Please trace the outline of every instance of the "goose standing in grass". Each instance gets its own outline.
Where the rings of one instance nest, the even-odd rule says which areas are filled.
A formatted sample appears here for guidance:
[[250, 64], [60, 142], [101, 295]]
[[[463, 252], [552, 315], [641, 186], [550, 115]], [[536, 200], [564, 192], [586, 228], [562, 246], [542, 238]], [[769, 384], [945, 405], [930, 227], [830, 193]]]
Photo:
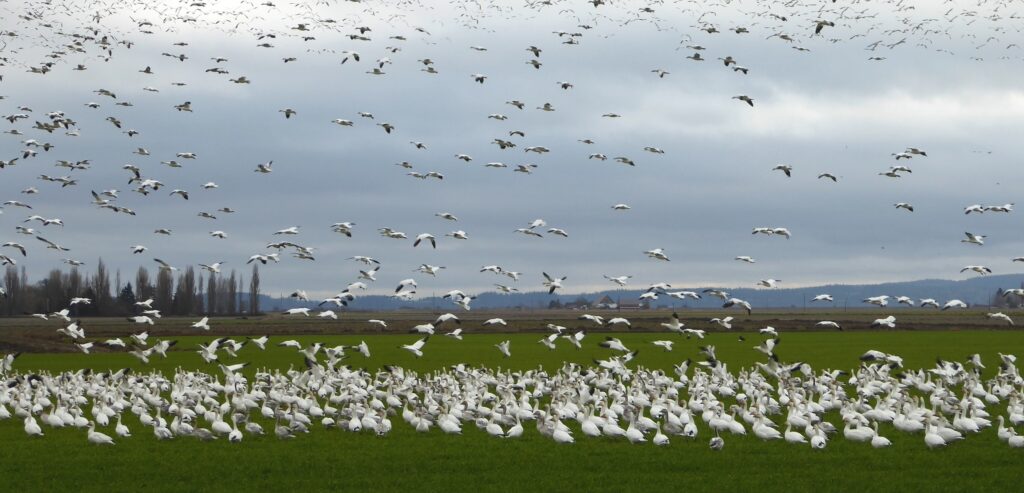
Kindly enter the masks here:
[[26, 434], [30, 436], [44, 436], [42, 429], [36, 420], [34, 416], [25, 416], [23, 421], [24, 425], [23, 428]]
[[95, 431], [95, 423], [90, 421], [87, 435], [87, 439], [89, 443], [104, 445], [112, 445], [115, 443], [111, 437], [103, 433]]

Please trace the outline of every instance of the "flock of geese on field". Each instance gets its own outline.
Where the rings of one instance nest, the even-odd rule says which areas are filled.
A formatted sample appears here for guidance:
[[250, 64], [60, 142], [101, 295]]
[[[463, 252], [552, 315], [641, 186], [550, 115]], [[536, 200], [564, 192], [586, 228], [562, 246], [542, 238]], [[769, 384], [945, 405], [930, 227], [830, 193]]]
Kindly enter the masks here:
[[[1024, 439], [1013, 427], [1024, 424], [1024, 385], [1013, 355], [999, 353], [999, 371], [987, 380], [980, 376], [985, 366], [977, 353], [965, 363], [938, 359], [934, 368], [907, 370], [900, 356], [871, 349], [860, 357], [862, 364], [852, 371], [829, 369], [815, 371], [808, 363], [781, 363], [767, 345], [768, 361], [732, 373], [716, 356], [713, 345], [701, 349], [706, 359], [693, 366], [688, 358], [670, 372], [626, 366], [626, 359], [612, 358], [593, 367], [566, 363], [553, 372], [540, 368], [523, 371], [497, 370], [459, 365], [422, 374], [393, 365], [374, 372], [333, 363], [321, 364], [307, 358], [306, 370], [258, 370], [249, 378], [240, 372], [246, 364], [220, 365], [220, 374], [179, 369], [169, 376], [159, 372], [135, 373], [130, 370], [22, 373], [12, 369], [13, 355], [0, 359], [0, 420], [21, 419], [27, 436], [44, 437], [47, 429], [74, 428], [85, 430], [88, 443], [110, 445], [144, 431], [158, 440], [184, 439], [241, 441], [269, 433], [280, 439], [291, 439], [316, 430], [389, 435], [397, 416], [415, 431], [462, 435], [464, 427], [474, 427], [495, 438], [518, 439], [532, 426], [539, 435], [560, 443], [574, 443], [578, 436], [660, 445], [711, 435], [709, 447], [720, 451], [729, 435], [752, 435], [762, 440], [825, 449], [831, 440], [843, 439], [883, 449], [893, 443], [879, 432], [880, 423], [902, 435], [916, 435], [929, 449], [940, 448], [975, 435], [998, 422], [997, 438], [1012, 448], [1024, 448]], [[842, 420], [842, 429], [825, 418], [829, 412]], [[993, 417], [989, 410], [1003, 405], [1007, 413]], [[622, 346], [620, 342], [610, 340], [606, 347]], [[112, 427], [112, 435], [99, 430]]]

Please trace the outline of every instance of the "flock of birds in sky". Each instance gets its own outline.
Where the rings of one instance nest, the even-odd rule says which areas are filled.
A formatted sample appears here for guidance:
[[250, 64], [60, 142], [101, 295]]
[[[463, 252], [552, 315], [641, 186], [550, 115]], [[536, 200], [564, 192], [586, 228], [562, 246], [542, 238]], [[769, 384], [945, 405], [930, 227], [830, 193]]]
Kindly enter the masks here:
[[[19, 417], [28, 435], [44, 436], [43, 426], [87, 428], [90, 443], [111, 444], [114, 438], [95, 429], [114, 425], [117, 437], [132, 436], [121, 416], [130, 413], [159, 440], [188, 436], [235, 441], [265, 433], [259, 421], [274, 423], [273, 433], [282, 440], [318, 427], [389, 434], [395, 414], [421, 433], [436, 428], [456, 435], [469, 423], [496, 437], [519, 438], [527, 421], [555, 442], [572, 443], [576, 433], [667, 445], [672, 436], [697, 438], [700, 423], [711, 433], [710, 447], [721, 450], [729, 433], [824, 448], [835, 436], [880, 447], [891, 445], [877, 430], [880, 422], [907, 433], [922, 432], [928, 448], [942, 447], [993, 425], [987, 406], [1006, 405], [1010, 425], [1024, 425], [1021, 379], [1013, 355], [1002, 355], [997, 375], [983, 380], [979, 355], [966, 364], [940, 360], [934, 369], [906, 370], [899, 356], [869, 350], [857, 371], [815, 370], [805, 363], [782, 363], [773, 349], [781, 341], [775, 328], [764, 327], [765, 340], [755, 347], [767, 360], [733, 374], [708, 345], [701, 348], [702, 362], [680, 364], [673, 374], [628, 365], [639, 353], [610, 336], [598, 344], [615, 354], [588, 367], [568, 364], [557, 370], [499, 371], [459, 366], [423, 375], [396, 366], [374, 373], [342, 366], [347, 351], [371, 357], [368, 344], [330, 347], [287, 340], [276, 344], [295, 349], [305, 363], [304, 370], [241, 372], [249, 363], [220, 361], [253, 347], [265, 350], [269, 337], [216, 338], [196, 351], [206, 363], [219, 365], [222, 374], [178, 370], [174, 374], [118, 372], [18, 373], [14, 353], [1, 359], [0, 419]], [[3, 194], [18, 186], [19, 198], [3, 201], [3, 230], [27, 239], [0, 243], [0, 264], [14, 266], [25, 257], [49, 254], [72, 267], [85, 265], [61, 233], [76, 226], [54, 215], [65, 197], [137, 226], [112, 233], [124, 238], [123, 249], [111, 254], [152, 258], [160, 270], [176, 272], [185, 267], [165, 260], [176, 248], [170, 239], [184, 232], [157, 224], [141, 233], [137, 225], [156, 208], [194, 217], [193, 229], [215, 241], [226, 241], [232, 233], [220, 224], [238, 212], [230, 205], [194, 211], [189, 202], [234, 184], [191, 179], [212, 165], [197, 151], [153, 152], [144, 143], [150, 129], [135, 125], [138, 107], [163, 111], [180, 126], [205, 117], [206, 108], [189, 95], [191, 81], [215, 78], [234, 91], [246, 91], [262, 82], [244, 73], [247, 63], [274, 63], [289, 71], [312, 56], [364, 72], [350, 76], [390, 77], [397, 67], [415, 66], [424, 78], [444, 72], [448, 48], [429, 58], [409, 59], [402, 54], [410, 42], [432, 44], [440, 36], [401, 13], [402, 5], [311, 3], [235, 2], [264, 19], [280, 14], [286, 25], [263, 28], [242, 11], [221, 9], [218, 2], [190, 1], [167, 4], [46, 1], [0, 5], [5, 11], [0, 31], [0, 111], [8, 124], [0, 149], [0, 176], [28, 167], [37, 175], [31, 184], [2, 180]], [[682, 4], [697, 24], [678, 44], [686, 64], [715, 65], [740, 77], [757, 78], [758, 65], [715, 49], [715, 38], [767, 31], [765, 43], [785, 43], [801, 53], [811, 41], [850, 42], [867, 36], [867, 62], [884, 62], [883, 52], [911, 44], [925, 50], [959, 20], [991, 22], [994, 35], [976, 48], [1002, 43], [1005, 2], [980, 2], [986, 10], [956, 7], [903, 29], [831, 38], [879, 14], [906, 16], [914, 7], [903, 1], [870, 7], [848, 2], [749, 2], [750, 16], [723, 23], [697, 3]], [[579, 48], [609, 24], [646, 23], [661, 29], [661, 3], [592, 0], [526, 2], [527, 11], [576, 19], [574, 26], [521, 47], [518, 63], [541, 75], [550, 68], [548, 52]], [[375, 231], [386, 241], [405, 241], [418, 252], [478, 239], [453, 211], [434, 211], [428, 201], [407, 211], [424, 233], [365, 223], [366, 210], [331, 210], [342, 217], [328, 227], [340, 241]], [[322, 262], [321, 249], [302, 242], [302, 225], [267, 226], [269, 242], [241, 255], [229, 249], [219, 261], [190, 261], [214, 277], [227, 265]], [[76, 297], [69, 308], [33, 316], [61, 324], [57, 330], [86, 355], [98, 347], [128, 352], [144, 364], [166, 355], [176, 342], [150, 339], [148, 331], [101, 341], [87, 338], [83, 322], [72, 317], [74, 306], [92, 301]], [[536, 129], [511, 126], [490, 142], [504, 160], [487, 161], [459, 151], [444, 157], [454, 163], [528, 175], [541, 174], [546, 165], [520, 161], [526, 155], [540, 160], [554, 149], [531, 139]], [[384, 265], [375, 255], [343, 255], [358, 266], [356, 278], [333, 296], [319, 297], [297, 288], [290, 296], [317, 306], [287, 310], [287, 316], [332, 318], [378, 282]], [[403, 133], [405, 123], [367, 107], [322, 123], [341, 133], [370, 129], [391, 138], [390, 145], [426, 155], [434, 144]], [[467, 267], [495, 280], [499, 292], [516, 293], [521, 278], [552, 294], [572, 288], [568, 276], [548, 268], [526, 273], [498, 264]], [[75, 108], [31, 107], [4, 89], [10, 81], [29, 89], [34, 78], [67, 80], [66, 93], [82, 100]], [[663, 147], [639, 144], [634, 153], [600, 151], [601, 136], [580, 136], [573, 144], [594, 148], [580, 158], [641, 170], [650, 162], [671, 157]], [[156, 43], [184, 29], [252, 40], [247, 60], [196, 57], [196, 44], [211, 42], [209, 37]], [[723, 308], [752, 313], [754, 306], [722, 289], [683, 290], [667, 282], [652, 282], [640, 300], [720, 298]], [[421, 358], [434, 335], [461, 340], [464, 333], [457, 315], [448, 313], [411, 329], [418, 338], [401, 348]], [[563, 104], [527, 98], [489, 102], [506, 110], [476, 116], [508, 126], [523, 112], [558, 112]], [[892, 150], [890, 166], [872, 171], [881, 180], [913, 180], [911, 164], [930, 159], [927, 150], [912, 146]], [[541, 218], [525, 219], [507, 231], [522, 241], [556, 241], [577, 233]], [[123, 69], [122, 79], [143, 82], [124, 91], [87, 75], [144, 49], [151, 63]], [[456, 2], [446, 6], [465, 27], [488, 21], [513, 9], [500, 3]], [[386, 289], [396, 299], [413, 300], [424, 279], [443, 279], [447, 266], [422, 262], [414, 270], [420, 278], [395, 279]], [[766, 164], [763, 179], [790, 179], [806, 173], [827, 185], [843, 181], [839, 172], [810, 172], [793, 164]], [[968, 308], [966, 302], [878, 295], [862, 301], [883, 308], [891, 303], [948, 310]], [[675, 313], [661, 325], [667, 334], [703, 339], [708, 328], [732, 329], [733, 316], [715, 317], [706, 328], [687, 327]], [[441, 171], [412, 158], [394, 164], [409, 180], [446, 180], [464, 168]], [[245, 163], [240, 173], [268, 180], [290, 172], [286, 156]], [[90, 157], [89, 139], [98, 133], [124, 136], [114, 152], [128, 164]], [[553, 350], [560, 344], [582, 348], [586, 332], [549, 324], [550, 333], [537, 342]], [[631, 255], [668, 264], [683, 247], [639, 246]], [[758, 94], [722, 94], [731, 111], [758, 112]], [[751, 234], [783, 242], [800, 235], [784, 225], [752, 226]], [[288, 125], [307, 116], [304, 108], [262, 106], [258, 109]], [[150, 299], [137, 302], [133, 323], [151, 326], [162, 317]], [[585, 314], [579, 318], [598, 327], [630, 328], [628, 318]], [[968, 205], [963, 214], [1013, 214], [1014, 203]], [[442, 296], [459, 309], [470, 311], [476, 295], [453, 288]], [[465, 73], [462, 92], [494, 83], [495, 74]], [[1024, 441], [999, 415], [999, 438], [1014, 447], [1024, 447]], [[172, 93], [178, 102], [157, 110], [149, 100], [155, 93]], [[987, 234], [965, 232], [965, 248], [984, 248]], [[625, 288], [634, 277], [616, 272], [602, 275], [612, 285]], [[611, 199], [607, 214], [636, 214], [631, 205]], [[961, 273], [992, 274], [988, 264], [957, 265]], [[654, 66], [643, 76], [668, 81], [678, 74]], [[205, 332], [216, 328], [216, 319], [202, 318], [191, 326]], [[560, 92], [574, 91], [579, 81], [551, 80]], [[896, 317], [887, 314], [869, 326], [896, 328]], [[837, 410], [846, 425], [840, 430], [822, 417]], [[768, 278], [752, 283], [767, 290], [781, 286], [782, 279]], [[488, 46], [457, 47], [487, 60]], [[595, 118], [617, 120], [628, 115], [596, 109]], [[993, 323], [1014, 324], [1008, 314], [990, 312]], [[513, 355], [508, 339], [494, 347], [507, 359]], [[333, 18], [326, 12], [341, 7], [359, 15]], [[816, 327], [843, 330], [841, 324], [823, 319]], [[897, 202], [899, 213], [915, 213], [913, 203]], [[1024, 289], [1006, 289], [1003, 296], [1024, 298]], [[673, 338], [652, 342], [671, 352]], [[299, 42], [309, 46], [304, 51], [279, 49]], [[268, 195], [259, 204], [269, 208], [281, 206]], [[735, 262], [758, 263], [752, 255], [737, 255]], [[507, 322], [493, 317], [482, 325], [502, 327]], [[387, 321], [372, 319], [367, 327], [387, 328]], [[811, 302], [833, 302], [825, 292]], [[149, 203], [164, 195], [174, 202]]]
[[[187, 185], [211, 166], [200, 153], [185, 148], [172, 153], [152, 151], [143, 144], [149, 131], [132, 123], [138, 110], [169, 112], [178, 126], [209, 116], [188, 94], [194, 78], [220, 79], [242, 93], [261, 82], [242, 73], [246, 64], [219, 55], [200, 60], [195, 53], [210, 48], [183, 35], [174, 43], [153, 43], [186, 30], [231, 38], [253, 38], [247, 55], [264, 63], [279, 63], [282, 70], [301, 70], [305, 58], [331, 59], [345, 70], [356, 64], [370, 77], [389, 77], [392, 66], [417, 65], [425, 78], [439, 74], [446, 54], [414, 60], [402, 56], [409, 43], [437, 44], [434, 33], [403, 13], [380, 5], [288, 4], [238, 2], [238, 10], [228, 10], [230, 3], [184, 2], [172, 5], [39, 2], [5, 6], [12, 16], [2, 33], [0, 84], [15, 79], [26, 91], [37, 78], [68, 80], [64, 93], [84, 98], [79, 108], [37, 108], [19, 102], [19, 93], [1, 94], [7, 123], [0, 174], [24, 167], [38, 170], [36, 184], [6, 182], [4, 193], [18, 192], [24, 197], [3, 202], [15, 233], [27, 239], [3, 241], [0, 263], [15, 266], [21, 258], [50, 251], [73, 268], [87, 263], [73, 255], [78, 246], [64, 241], [62, 233], [75, 227], [56, 215], [54, 194], [84, 195], [78, 203], [117, 215], [138, 216], [123, 220], [137, 225], [151, 206], [196, 217], [189, 239], [204, 235], [220, 242], [232, 236], [220, 223], [240, 212], [230, 205], [196, 211], [188, 205], [199, 194], [216, 194], [223, 184], [200, 179], [198, 191]], [[724, 53], [712, 58], [701, 53], [716, 52], [713, 41], [724, 36], [754, 36], [765, 30], [765, 42], [783, 42], [802, 52], [808, 42], [848, 43], [867, 36], [881, 37], [864, 48], [871, 55], [915, 42], [919, 49], [932, 48], [932, 36], [966, 18], [971, 29], [982, 15], [993, 35], [975, 48], [980, 50], [1003, 40], [1004, 3], [982, 2], [986, 10], [950, 8], [941, 16], [910, 24], [916, 7], [899, 1], [888, 5], [888, 13], [910, 27], [880, 31], [879, 10], [861, 5], [797, 5], [754, 1], [755, 12], [724, 22], [716, 22], [717, 12], [694, 5], [665, 6], [672, 14], [697, 15], [693, 31], [683, 34], [678, 49], [692, 52], [686, 63], [718, 64], [742, 77], [757, 77], [757, 66], [739, 65], [738, 56]], [[547, 42], [522, 47], [523, 62], [539, 75], [549, 69], [545, 54], [550, 50], [582, 50], [589, 35], [605, 36], [614, 18], [623, 30], [633, 23], [649, 23], [663, 30], [660, 4], [594, 1], [590, 2], [528, 2], [525, 11], [547, 13], [559, 7], [558, 16], [577, 20], [573, 29], [551, 33]], [[290, 257], [305, 262], [318, 262], [324, 249], [302, 242], [303, 227], [268, 228], [270, 243], [251, 245], [253, 251], [243, 257], [228, 249], [221, 260], [188, 259], [212, 276], [219, 275], [224, 265], [277, 264]], [[419, 234], [379, 224], [376, 231], [384, 238], [434, 250], [443, 242], [472, 244], [476, 238], [453, 211], [431, 211], [426, 203], [407, 214], [422, 221]], [[182, 266], [166, 260], [177, 249], [171, 238], [184, 232], [157, 224], [143, 231], [136, 226], [119, 230], [126, 243], [112, 254], [152, 255], [160, 270], [178, 271]], [[369, 108], [322, 123], [345, 132], [372, 125], [389, 136], [391, 146], [408, 146], [415, 152], [427, 152], [433, 144], [402, 136], [403, 123]], [[513, 126], [491, 142], [498, 153], [519, 161], [515, 154], [542, 157], [553, 149], [531, 141], [532, 130]], [[641, 169], [646, 161], [666, 158], [666, 149], [646, 144], [635, 153], [589, 152], [586, 161], [607, 161]], [[911, 163], [928, 158], [927, 150], [911, 146], [891, 152], [892, 165], [877, 172], [881, 179], [911, 180]], [[523, 276], [540, 280], [541, 287], [551, 293], [572, 287], [567, 276], [550, 270], [525, 274], [501, 265], [480, 268], [516, 282]], [[561, 104], [523, 99], [492, 101], [510, 110], [480, 116], [503, 123], [526, 111], [555, 112]], [[485, 5], [469, 2], [448, 6], [466, 27], [514, 9], [497, 3]], [[535, 239], [569, 238], [569, 229], [539, 218], [508, 226], [510, 232]], [[123, 134], [121, 165], [111, 158], [95, 163], [85, 143], [99, 134]], [[346, 257], [368, 264], [338, 297], [350, 299], [376, 281], [383, 263], [370, 255]], [[330, 231], [347, 238], [368, 233], [366, 222], [355, 217], [371, 213], [367, 210], [340, 210], [346, 216], [329, 225]], [[118, 68], [119, 76], [142, 85], [118, 90], [88, 75], [98, 65]], [[409, 178], [443, 180], [448, 172], [421, 168], [412, 158], [396, 163]], [[289, 164], [269, 160], [244, 164], [248, 171], [272, 180], [276, 173], [289, 173]], [[682, 247], [647, 245], [634, 253], [667, 263]], [[483, 166], [533, 175], [541, 164], [488, 161]], [[965, 214], [1011, 214], [1013, 203], [966, 206]], [[756, 226], [753, 234], [790, 239], [800, 234], [782, 226]], [[765, 165], [765, 180], [772, 172], [789, 177], [809, 172], [791, 164]], [[441, 280], [449, 266], [420, 262], [416, 273]], [[262, 109], [289, 122], [304, 118], [303, 110], [287, 107]], [[153, 107], [148, 94], [171, 92], [181, 101], [162, 109]], [[406, 279], [392, 295], [402, 300], [417, 296], [417, 281]], [[734, 111], [757, 111], [756, 94], [727, 95], [745, 106]], [[464, 84], [467, 92], [492, 80], [486, 73], [471, 73]], [[230, 14], [249, 19], [246, 9], [260, 13], [247, 31], [241, 22], [225, 26]], [[118, 63], [123, 58], [133, 60], [141, 50], [153, 62], [129, 69]], [[984, 246], [987, 235], [968, 231], [962, 241], [973, 246]], [[958, 265], [960, 273], [991, 274], [989, 265]], [[610, 214], [635, 214], [630, 204], [609, 202]], [[476, 45], [461, 48], [478, 55], [485, 66], [489, 47]], [[604, 277], [621, 287], [633, 276], [609, 272]], [[471, 166], [481, 161], [459, 151], [449, 158]], [[812, 172], [820, 180], [840, 182], [839, 172]], [[579, 136], [577, 144], [599, 147], [600, 136]], [[672, 71], [653, 67], [650, 77], [670, 80]], [[871, 27], [844, 40], [845, 31], [865, 23]], [[504, 294], [521, 290], [499, 281], [493, 286]], [[783, 281], [769, 278], [754, 285], [773, 289]], [[562, 91], [572, 91], [577, 83], [560, 79], [556, 84]], [[646, 293], [646, 302], [671, 293], [668, 289]], [[894, 208], [913, 214], [914, 204], [899, 201]], [[736, 262], [757, 263], [753, 255], [737, 255]], [[472, 296], [452, 298], [468, 310]], [[618, 112], [603, 112], [600, 119], [626, 118]], [[350, 16], [335, 19], [326, 14], [336, 8]], [[284, 16], [284, 26], [267, 19], [276, 13]], [[173, 200], [148, 205], [161, 194]], [[965, 40], [978, 36], [973, 31], [961, 35]], [[47, 172], [51, 160], [60, 173]], [[122, 167], [124, 177], [108, 172]], [[735, 299], [725, 304], [749, 307]], [[1004, 50], [1009, 53], [1018, 48], [1011, 43]], [[872, 55], [868, 62], [886, 59]]]

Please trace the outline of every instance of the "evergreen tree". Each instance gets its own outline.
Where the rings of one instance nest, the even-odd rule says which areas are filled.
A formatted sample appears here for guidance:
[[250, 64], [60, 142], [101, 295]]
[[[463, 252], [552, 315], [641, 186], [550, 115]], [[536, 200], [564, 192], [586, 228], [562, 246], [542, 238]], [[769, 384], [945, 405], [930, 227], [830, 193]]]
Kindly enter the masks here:
[[135, 304], [137, 300], [131, 283], [129, 281], [122, 289], [119, 294], [117, 299], [119, 307], [123, 310], [123, 313], [134, 313]]

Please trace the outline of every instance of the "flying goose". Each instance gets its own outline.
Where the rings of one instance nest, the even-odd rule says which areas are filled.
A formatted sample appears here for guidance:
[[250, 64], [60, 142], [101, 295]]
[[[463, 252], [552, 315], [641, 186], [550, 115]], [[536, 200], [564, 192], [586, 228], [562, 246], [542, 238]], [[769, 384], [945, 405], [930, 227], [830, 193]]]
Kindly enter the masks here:
[[741, 307], [747, 311], [748, 315], [752, 313], [752, 308], [749, 302], [738, 298], [730, 298], [721, 306], [724, 308], [729, 308], [735, 306]]
[[613, 350], [622, 352], [627, 353], [632, 352], [625, 346], [620, 339], [608, 336], [605, 340], [599, 343], [600, 347]]
[[664, 252], [663, 248], [658, 248], [642, 252], [649, 257], [658, 260], [668, 261], [670, 260]]
[[[750, 106], [752, 107], [754, 106], [753, 99], [746, 95], [736, 95], [738, 96], [733, 96], [732, 99], [740, 100], [741, 101], [746, 103]], [[699, 54], [696, 55], [699, 57]]]
[[608, 280], [616, 284], [621, 287], [627, 286], [628, 280], [633, 276], [625, 276], [611, 277], [607, 275], [602, 276]]
[[968, 308], [968, 305], [964, 302], [958, 299], [952, 299], [945, 303], [941, 309], [942, 311], [952, 308]]
[[514, 231], [514, 232], [519, 233], [530, 236], [534, 236], [540, 238], [544, 236], [536, 232], [531, 229], [527, 228], [519, 228], [515, 230]]
[[203, 317], [200, 321], [196, 322], [191, 325], [192, 328], [199, 328], [208, 331], [210, 330], [209, 321], [209, 317]]
[[984, 235], [977, 235], [969, 232], [965, 232], [966, 239], [962, 239], [961, 242], [965, 243], [969, 243], [979, 245], [984, 245], [984, 239], [988, 236]]
[[677, 299], [684, 300], [688, 298], [697, 300], [702, 299], [698, 293], [691, 291], [676, 291], [674, 292], [667, 292], [666, 294], [670, 297]]
[[219, 274], [221, 265], [225, 264], [225, 261], [220, 261], [208, 265], [206, 264], [198, 264], [202, 269], [208, 271], [212, 274]]
[[542, 272], [542, 274], [545, 279], [542, 284], [545, 287], [549, 288], [549, 294], [553, 294], [556, 290], [563, 287], [561, 283], [568, 278], [567, 277], [555, 278], [552, 277], [545, 272]]
[[867, 298], [861, 301], [864, 303], [867, 303], [883, 307], [887, 306], [889, 297], [888, 295], [881, 295]]
[[415, 269], [414, 272], [419, 272], [427, 274], [436, 277], [436, 274], [442, 269], [447, 268], [443, 266], [435, 266], [427, 264], [421, 264], [419, 268]]
[[1008, 213], [1013, 211], [1013, 206], [1016, 204], [1010, 203], [1005, 203], [1007, 204], [992, 206], [985, 206], [984, 209], [986, 211]]
[[470, 304], [472, 300], [476, 299], [476, 296], [464, 296], [456, 300], [453, 300], [453, 303], [459, 306], [463, 309], [467, 311], [471, 310]]
[[44, 238], [40, 236], [36, 236], [36, 239], [46, 244], [48, 249], [53, 249], [59, 251], [70, 251], [70, 249], [64, 247]]
[[0, 247], [5, 247], [14, 248], [18, 250], [23, 256], [23, 257], [27, 256], [26, 248], [22, 245], [18, 243], [12, 242], [4, 242]]
[[675, 332], [682, 333], [685, 326], [685, 324], [680, 322], [679, 317], [677, 313], [673, 312], [669, 322], [659, 324], [670, 331]]
[[418, 358], [423, 356], [422, 349], [428, 340], [429, 338], [429, 334], [411, 344], [399, 346], [401, 348], [411, 352], [413, 354]]
[[968, 270], [978, 273], [980, 275], [984, 275], [991, 274], [992, 270], [986, 266], [978, 265], [967, 265], [959, 271], [962, 273]]
[[423, 241], [429, 241], [434, 249], [436, 249], [436, 240], [434, 236], [428, 233], [422, 233], [417, 236], [414, 242], [413, 246], [416, 247]]
[[496, 348], [502, 353], [505, 358], [511, 358], [510, 349], [510, 344], [511, 344], [510, 340], [505, 340], [495, 345]]

